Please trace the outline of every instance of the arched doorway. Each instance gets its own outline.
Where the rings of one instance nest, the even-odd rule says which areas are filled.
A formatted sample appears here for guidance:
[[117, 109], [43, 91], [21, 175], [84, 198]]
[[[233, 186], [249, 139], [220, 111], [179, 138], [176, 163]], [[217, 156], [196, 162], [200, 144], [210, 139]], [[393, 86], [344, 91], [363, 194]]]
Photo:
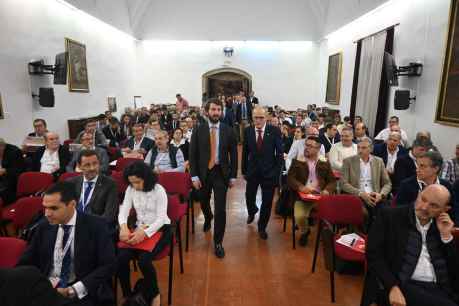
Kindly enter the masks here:
[[215, 97], [219, 94], [223, 94], [226, 96], [232, 95], [238, 93], [242, 91], [247, 95], [252, 89], [252, 76], [248, 73], [240, 69], [224, 67], [224, 68], [215, 69], [207, 72], [202, 76], [202, 86], [203, 94], [206, 93], [207, 98]]

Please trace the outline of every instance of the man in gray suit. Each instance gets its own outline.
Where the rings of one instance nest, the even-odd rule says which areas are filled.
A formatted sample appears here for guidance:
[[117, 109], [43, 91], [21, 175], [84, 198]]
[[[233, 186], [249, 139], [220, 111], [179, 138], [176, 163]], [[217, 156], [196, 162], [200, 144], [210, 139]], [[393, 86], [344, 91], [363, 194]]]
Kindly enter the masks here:
[[391, 191], [391, 182], [382, 159], [370, 154], [372, 150], [372, 143], [371, 139], [367, 137], [363, 137], [358, 144], [358, 155], [352, 156], [343, 160], [342, 178], [342, 183], [341, 187], [343, 192], [358, 196], [364, 201], [366, 210], [368, 211], [370, 224], [375, 215], [377, 207], [381, 205]]
[[103, 217], [109, 222], [110, 226], [116, 224], [117, 220], [119, 202], [118, 201], [117, 185], [111, 178], [100, 173], [100, 163], [98, 155], [95, 150], [84, 150], [79, 153], [78, 160], [78, 166], [82, 171], [83, 176], [74, 177], [68, 180], [70, 182], [74, 184], [76, 192], [80, 196], [77, 207], [78, 211]]

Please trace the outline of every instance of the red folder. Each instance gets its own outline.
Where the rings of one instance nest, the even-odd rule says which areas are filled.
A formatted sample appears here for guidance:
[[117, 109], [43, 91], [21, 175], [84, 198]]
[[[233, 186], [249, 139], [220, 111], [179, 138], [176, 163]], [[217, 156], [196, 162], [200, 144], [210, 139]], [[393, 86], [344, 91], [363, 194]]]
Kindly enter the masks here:
[[117, 243], [118, 248], [128, 248], [142, 250], [150, 252], [153, 250], [159, 241], [162, 235], [162, 232], [156, 232], [152, 237], [144, 239], [143, 241], [137, 244], [133, 245], [120, 241]]
[[304, 201], [317, 201], [321, 199], [321, 195], [315, 194], [308, 194], [300, 192], [298, 192], [299, 197]]

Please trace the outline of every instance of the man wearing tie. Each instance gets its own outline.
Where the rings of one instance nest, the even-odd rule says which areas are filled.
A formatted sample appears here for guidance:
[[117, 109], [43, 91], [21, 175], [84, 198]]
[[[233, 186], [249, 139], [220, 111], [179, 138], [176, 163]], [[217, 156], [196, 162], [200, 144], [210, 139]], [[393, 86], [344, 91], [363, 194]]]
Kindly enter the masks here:
[[233, 131], [230, 127], [220, 121], [223, 106], [221, 101], [217, 99], [212, 99], [207, 102], [205, 109], [208, 119], [193, 129], [190, 145], [189, 158], [191, 174], [194, 188], [199, 191], [202, 210], [205, 218], [204, 227], [204, 232], [209, 231], [213, 217], [210, 205], [210, 197], [213, 190], [214, 194], [215, 220], [214, 227], [214, 232], [215, 254], [218, 258], [223, 258], [225, 254], [222, 243], [224, 235], [226, 223], [226, 195], [228, 187], [232, 187], [237, 175], [237, 146]]
[[266, 124], [266, 110], [260, 107], [256, 107], [253, 112], [253, 118], [255, 122], [255, 127], [247, 127], [244, 132], [244, 138], [242, 156], [242, 173], [247, 181], [246, 190], [246, 202], [248, 213], [247, 223], [249, 224], [253, 222], [255, 215], [258, 211], [256, 204], [256, 196], [258, 187], [261, 186], [262, 192], [262, 202], [258, 225], [258, 231], [261, 239], [265, 240], [269, 237], [266, 232], [266, 228], [270, 217], [274, 190], [278, 181], [281, 172], [283, 159], [283, 153], [281, 135], [279, 128]]
[[43, 198], [43, 204], [47, 222], [43, 222], [37, 227], [31, 242], [17, 264], [22, 266], [27, 265], [37, 267], [50, 281], [56, 291], [66, 298], [73, 300], [72, 305], [111, 305], [114, 301], [113, 291], [111, 287], [111, 278], [114, 273], [115, 259], [114, 242], [108, 231], [106, 222], [98, 217], [77, 212], [76, 209], [78, 196], [71, 182], [58, 182], [47, 190]]
[[240, 130], [240, 139], [242, 144], [244, 141], [244, 132], [245, 128], [249, 126], [251, 122], [252, 114], [252, 106], [248, 101], [247, 103], [246, 97], [242, 96], [241, 95], [240, 100], [241, 101], [238, 107], [237, 115], [236, 115]]

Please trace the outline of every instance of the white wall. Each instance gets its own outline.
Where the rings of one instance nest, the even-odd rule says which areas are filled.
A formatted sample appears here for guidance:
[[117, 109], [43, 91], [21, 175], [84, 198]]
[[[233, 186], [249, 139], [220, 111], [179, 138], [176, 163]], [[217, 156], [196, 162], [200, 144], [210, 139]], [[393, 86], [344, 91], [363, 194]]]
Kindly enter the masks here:
[[299, 107], [305, 108], [307, 104], [316, 103], [318, 92], [316, 84], [318, 64], [317, 62], [319, 45], [311, 42], [231, 42], [181, 41], [174, 42], [156, 41], [145, 41], [138, 44], [138, 79], [137, 84], [146, 103], [161, 103], [174, 102], [176, 93], [180, 91], [193, 105], [200, 105], [201, 101], [202, 87], [201, 76], [208, 71], [222, 67], [227, 58], [223, 55], [223, 46], [228, 45], [234, 47], [234, 54], [230, 61], [229, 67], [242, 69], [252, 75], [253, 81], [253, 88], [263, 104], [274, 105], [278, 104], [287, 109], [293, 109]]
[[[32, 119], [37, 118], [46, 118], [50, 129], [58, 132], [63, 140], [68, 137], [67, 119], [99, 114], [107, 109], [106, 96], [116, 96], [119, 110], [131, 102], [136, 93], [134, 89], [135, 55], [135, 42], [131, 37], [78, 10], [74, 10], [54, 0], [1, 0], [0, 5], [0, 70], [2, 74], [0, 81], [0, 87], [6, 119], [0, 121], [0, 136], [13, 143], [20, 144], [25, 134], [32, 130]], [[45, 58], [47, 64], [54, 63], [55, 54], [65, 51], [65, 36], [86, 44], [90, 93], [70, 93], [65, 85], [54, 85], [56, 105], [54, 108], [42, 108], [31, 97], [30, 78], [27, 72], [27, 63], [32, 59]], [[43, 83], [52, 84], [51, 78], [45, 78]]]
[[343, 70], [343, 80], [341, 88], [341, 103], [339, 107], [343, 114], [349, 114], [356, 50], [355, 40], [399, 22], [401, 24], [395, 28], [394, 49], [394, 55], [398, 65], [406, 65], [410, 62], [420, 60], [424, 65], [424, 71], [421, 77], [412, 79], [400, 78], [398, 87], [414, 90], [418, 100], [406, 111], [395, 111], [393, 107], [393, 96], [395, 88], [391, 88], [391, 98], [389, 115], [396, 115], [400, 117], [402, 128], [406, 130], [412, 140], [417, 130], [431, 130], [433, 141], [447, 158], [453, 155], [455, 146], [459, 141], [457, 128], [441, 125], [434, 122], [443, 62], [448, 22], [450, 0], [392, 0], [378, 10], [360, 18], [327, 37], [328, 39], [321, 43], [319, 88], [321, 88], [320, 101], [325, 101], [325, 92], [328, 55], [341, 51], [344, 57]]

